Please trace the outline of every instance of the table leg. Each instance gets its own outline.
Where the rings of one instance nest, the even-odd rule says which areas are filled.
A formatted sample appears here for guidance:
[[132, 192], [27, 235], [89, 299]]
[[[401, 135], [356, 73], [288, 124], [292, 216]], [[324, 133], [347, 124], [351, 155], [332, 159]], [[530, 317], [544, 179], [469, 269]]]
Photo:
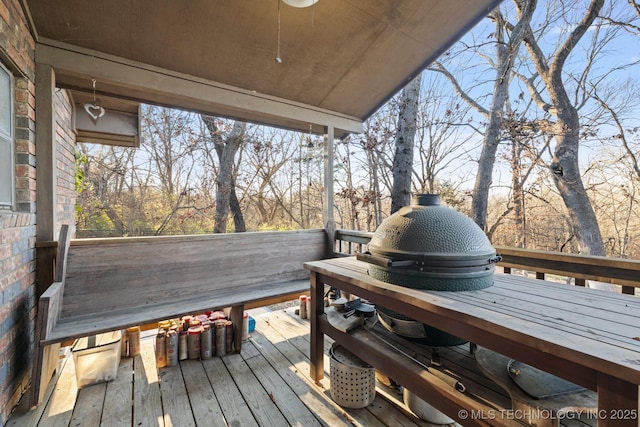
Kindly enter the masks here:
[[310, 318], [311, 337], [310, 348], [310, 374], [312, 379], [316, 382], [320, 381], [324, 376], [324, 335], [319, 329], [318, 317], [324, 312], [324, 285], [318, 279], [318, 274], [311, 271], [310, 278], [310, 293], [312, 300]]
[[598, 373], [598, 411], [597, 415], [598, 423], [598, 427], [636, 427], [639, 425], [638, 420], [638, 385], [607, 375], [603, 373]]
[[238, 305], [236, 306], [232, 306], [229, 316], [229, 320], [233, 323], [234, 337], [234, 343], [235, 353], [241, 353], [242, 339], [243, 323], [244, 305]]

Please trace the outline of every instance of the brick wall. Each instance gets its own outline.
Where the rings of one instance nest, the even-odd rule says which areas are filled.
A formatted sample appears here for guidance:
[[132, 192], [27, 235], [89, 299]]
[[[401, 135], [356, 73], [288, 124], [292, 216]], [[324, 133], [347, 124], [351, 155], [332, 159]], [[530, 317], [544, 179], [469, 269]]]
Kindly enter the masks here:
[[75, 134], [72, 129], [72, 106], [67, 91], [56, 89], [56, 106], [55, 104], [57, 123], [56, 137], [57, 185], [57, 221], [61, 224], [71, 224], [71, 231], [75, 230], [76, 213], [75, 208], [76, 201], [75, 178]]
[[[34, 41], [28, 30], [19, 0], [0, 0], [0, 61], [14, 74], [15, 176], [16, 203], [13, 210], [0, 212], [0, 426], [4, 424], [28, 386], [30, 379], [34, 334], [34, 320], [36, 312], [36, 274], [35, 270], [36, 212], [36, 197], [35, 84]], [[64, 91], [57, 91], [56, 105], [58, 125], [57, 130], [58, 186], [58, 222], [75, 224], [74, 161], [75, 139], [70, 127], [71, 121], [71, 109], [68, 96]]]
[[3, 0], [0, 6], [0, 60], [14, 74], [15, 92], [14, 104], [16, 184], [16, 204], [13, 212], [0, 211], [0, 387], [2, 393], [0, 399], [0, 424], [5, 423], [7, 417], [29, 384], [30, 362], [32, 349], [35, 309], [35, 168], [35, 129], [34, 42], [28, 31], [17, 0]]

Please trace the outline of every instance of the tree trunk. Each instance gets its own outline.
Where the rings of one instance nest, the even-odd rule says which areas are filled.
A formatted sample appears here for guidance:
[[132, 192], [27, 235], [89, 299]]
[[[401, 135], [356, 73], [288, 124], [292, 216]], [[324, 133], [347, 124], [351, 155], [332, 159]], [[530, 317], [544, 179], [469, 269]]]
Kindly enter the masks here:
[[512, 157], [511, 164], [513, 200], [514, 226], [514, 238], [513, 243], [516, 248], [526, 248], [526, 242], [525, 212], [524, 203], [524, 193], [522, 175], [522, 147], [520, 142], [514, 137], [511, 142], [512, 144]]
[[367, 164], [370, 171], [369, 184], [369, 191], [373, 200], [372, 202], [373, 206], [373, 223], [371, 227], [366, 230], [371, 231], [376, 229], [382, 221], [382, 212], [381, 199], [379, 196], [381, 192], [380, 187], [379, 170], [379, 165], [375, 160], [373, 154], [373, 150], [367, 150]]
[[391, 198], [392, 202], [391, 213], [398, 211], [401, 208], [410, 204], [411, 198], [411, 185], [413, 158], [413, 150], [418, 112], [418, 105], [421, 83], [421, 75], [419, 75], [404, 88], [400, 97], [400, 104], [398, 116], [395, 146], [395, 152], [392, 171], [393, 177], [393, 184]]
[[225, 233], [227, 226], [227, 220], [230, 208], [230, 204], [231, 194], [235, 192], [233, 187], [234, 165], [234, 159], [242, 140], [246, 127], [246, 123], [236, 121], [231, 132], [226, 138], [220, 159], [219, 173], [217, 182], [216, 203], [216, 209], [214, 219], [214, 233]]
[[118, 214], [109, 204], [105, 203], [103, 206], [106, 214], [116, 229], [117, 236], [125, 236], [125, 226], [122, 220]]
[[235, 191], [235, 156], [243, 141], [244, 134], [246, 129], [246, 122], [235, 121], [232, 130], [223, 140], [212, 117], [201, 115], [202, 118], [213, 140], [220, 163], [219, 168], [216, 186], [216, 208], [214, 216], [214, 233], [225, 233], [227, 228], [227, 218], [231, 209], [234, 216], [234, 223], [237, 232], [246, 231], [246, 228], [238, 200]]
[[557, 94], [556, 105], [562, 105], [559, 109], [556, 134], [557, 143], [551, 165], [555, 185], [559, 191], [568, 210], [572, 226], [578, 242], [581, 253], [593, 255], [605, 255], [603, 242], [596, 216], [589, 198], [586, 192], [582, 180], [578, 160], [579, 138], [579, 121], [577, 111], [570, 103], [567, 95], [563, 87], [563, 95]]
[[246, 225], [239, 201], [235, 189], [235, 175], [232, 178], [231, 188], [232, 188], [229, 200], [230, 209], [234, 222], [234, 228], [235, 232], [246, 232]]
[[502, 125], [504, 107], [509, 95], [509, 87], [511, 71], [514, 59], [517, 55], [526, 29], [529, 25], [534, 10], [536, 6], [536, 0], [527, 0], [523, 2], [518, 22], [511, 32], [509, 42], [505, 44], [504, 38], [505, 24], [500, 11], [496, 10], [494, 17], [496, 24], [496, 79], [494, 85], [494, 92], [489, 113], [488, 122], [478, 166], [478, 170], [474, 186], [472, 204], [472, 218], [481, 229], [486, 230], [487, 226], [487, 211], [489, 190], [492, 182], [492, 177]]
[[597, 255], [605, 255], [604, 246], [596, 217], [582, 181], [578, 161], [580, 126], [578, 112], [567, 94], [562, 77], [564, 63], [571, 52], [594, 21], [603, 5], [604, 0], [592, 0], [583, 19], [573, 30], [548, 63], [537, 43], [529, 26], [527, 29], [526, 46], [549, 95], [557, 121], [554, 127], [554, 132], [557, 144], [553, 154], [551, 169], [555, 184], [562, 197], [569, 214], [569, 218], [578, 243], [580, 252], [584, 254]]

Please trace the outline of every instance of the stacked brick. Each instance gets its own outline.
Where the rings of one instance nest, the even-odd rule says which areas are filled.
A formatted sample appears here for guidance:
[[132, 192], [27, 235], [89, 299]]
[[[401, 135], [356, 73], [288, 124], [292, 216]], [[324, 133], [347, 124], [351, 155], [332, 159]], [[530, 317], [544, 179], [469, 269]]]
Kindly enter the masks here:
[[15, 170], [16, 202], [13, 210], [0, 212], [0, 424], [4, 424], [8, 416], [29, 384], [30, 363], [33, 346], [33, 338], [35, 311], [35, 204], [36, 200], [35, 181], [35, 88], [34, 41], [28, 29], [18, 0], [3, 0], [0, 4], [0, 50], [3, 63], [14, 75], [15, 96], [14, 100]]
[[[33, 353], [34, 323], [36, 312], [36, 188], [35, 91], [35, 42], [30, 32], [19, 0], [0, 0], [0, 60], [14, 76], [14, 107], [15, 203], [13, 209], [0, 211], [0, 425], [4, 425], [12, 411], [29, 385]], [[67, 93], [58, 90], [56, 104], [58, 127], [57, 135], [58, 181], [58, 223], [75, 224], [74, 162], [75, 140], [71, 127], [71, 107]]]

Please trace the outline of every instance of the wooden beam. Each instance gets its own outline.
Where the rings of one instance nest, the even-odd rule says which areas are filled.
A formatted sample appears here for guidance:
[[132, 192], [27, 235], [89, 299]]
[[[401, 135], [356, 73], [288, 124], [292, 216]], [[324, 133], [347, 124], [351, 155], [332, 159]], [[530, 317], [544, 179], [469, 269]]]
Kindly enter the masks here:
[[603, 373], [598, 373], [598, 409], [597, 418], [599, 427], [634, 427], [638, 426], [638, 385], [624, 381], [620, 379], [612, 377]]
[[[40, 342], [45, 338], [55, 326], [61, 314], [67, 256], [70, 243], [69, 225], [63, 224], [60, 230], [57, 246], [45, 241], [40, 248], [54, 249], [56, 253], [55, 260], [55, 268], [48, 268], [50, 277], [55, 281], [53, 285], [49, 282], [46, 291], [39, 295], [38, 310], [36, 318], [34, 354], [32, 368], [31, 388], [29, 398], [31, 407], [38, 405], [43, 399], [49, 382], [58, 366], [60, 343], [44, 346]], [[51, 258], [47, 258], [47, 262], [51, 262]]]
[[36, 64], [36, 113], [38, 124], [36, 128], [36, 190], [38, 198], [36, 208], [37, 221], [36, 234], [39, 241], [55, 241], [56, 207], [57, 198], [56, 153], [55, 145], [56, 123], [54, 108], [55, 96], [55, 73], [51, 65], [41, 64]]
[[38, 299], [55, 280], [55, 259], [57, 248], [57, 246], [40, 246], [36, 244], [37, 281], [36, 286], [36, 294]]
[[[354, 353], [358, 357], [387, 376], [393, 379], [442, 412], [467, 426], [489, 426], [518, 427], [523, 425], [516, 419], [512, 419], [493, 408], [467, 394], [459, 392], [447, 382], [443, 380], [443, 375], [436, 375], [423, 364], [398, 350], [394, 346], [362, 328], [357, 328], [348, 334], [333, 328], [325, 316], [320, 316], [317, 320], [317, 325], [321, 330], [320, 334], [325, 333], [330, 336], [338, 343]], [[313, 366], [313, 357], [310, 364]]]
[[320, 328], [319, 321], [319, 317], [324, 309], [322, 302], [324, 293], [324, 285], [319, 279], [319, 275], [315, 272], [311, 272], [310, 277], [310, 288], [311, 300], [310, 327], [311, 331], [310, 335], [310, 375], [312, 380], [317, 383], [321, 381], [324, 376], [324, 361], [323, 357], [324, 353], [324, 335]]
[[[541, 273], [562, 275], [579, 279], [594, 280], [630, 287], [639, 287], [638, 274], [640, 270], [640, 261], [636, 260], [554, 252], [516, 248], [501, 246], [495, 246], [496, 251], [502, 256], [502, 260], [498, 263], [498, 266], [529, 270]], [[627, 289], [625, 293], [631, 291]]]
[[[36, 103], [35, 107], [38, 123], [36, 127], [36, 192], [37, 196], [36, 207], [37, 222], [36, 227], [36, 241], [55, 241], [56, 212], [57, 202], [56, 145], [55, 141], [56, 129], [56, 122], [54, 110], [55, 92], [55, 74], [51, 66], [39, 64], [36, 67]], [[55, 249], [40, 248], [36, 260], [37, 275], [36, 280], [37, 286], [36, 291], [38, 298], [53, 281], [53, 272], [52, 268]]]
[[75, 103], [73, 111], [73, 118], [78, 142], [85, 142], [130, 147], [139, 147], [140, 143], [140, 115], [139, 111], [135, 113], [125, 112], [114, 110], [104, 107], [105, 115], [95, 120], [86, 112], [83, 104]]
[[333, 184], [334, 178], [334, 159], [333, 155], [334, 151], [334, 128], [331, 126], [326, 126], [324, 136], [324, 187], [323, 210], [323, 221], [327, 236], [329, 251], [332, 252], [334, 247], [335, 226], [334, 209], [334, 188]]
[[87, 91], [91, 89], [91, 79], [96, 78], [97, 92], [127, 99], [133, 99], [154, 104], [176, 107], [199, 112], [308, 132], [311, 124], [313, 132], [322, 133], [325, 126], [330, 125], [342, 133], [362, 132], [362, 121], [356, 118], [320, 108], [243, 89], [110, 55], [47, 39], [42, 37], [36, 45], [36, 62], [40, 64], [49, 64], [56, 72], [58, 86]]

